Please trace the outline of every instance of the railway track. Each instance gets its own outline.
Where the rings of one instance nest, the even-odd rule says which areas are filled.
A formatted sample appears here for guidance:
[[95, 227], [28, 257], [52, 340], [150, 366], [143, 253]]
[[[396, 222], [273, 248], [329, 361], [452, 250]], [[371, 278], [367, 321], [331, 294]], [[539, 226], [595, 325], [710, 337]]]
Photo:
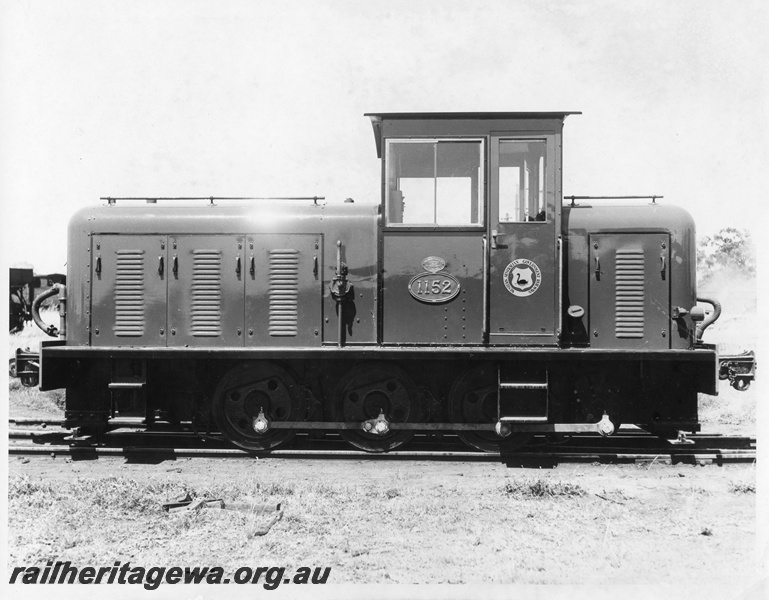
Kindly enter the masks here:
[[510, 465], [549, 466], [564, 462], [695, 464], [718, 464], [756, 461], [756, 439], [746, 436], [690, 435], [684, 444], [661, 439], [639, 430], [625, 429], [607, 439], [591, 434], [577, 434], [555, 442], [544, 437], [537, 437], [514, 453], [489, 453], [468, 449], [454, 436], [420, 435], [400, 450], [382, 454], [374, 454], [352, 449], [336, 436], [327, 434], [321, 439], [299, 433], [292, 446], [256, 455], [233, 447], [223, 440], [200, 437], [190, 430], [145, 429], [135, 422], [118, 423], [120, 427], [104, 434], [98, 441], [73, 438], [71, 432], [61, 428], [62, 421], [11, 420], [8, 446], [10, 455], [68, 456], [76, 461], [110, 456], [126, 457], [136, 461], [195, 457], [301, 459], [428, 460], [504, 462]]

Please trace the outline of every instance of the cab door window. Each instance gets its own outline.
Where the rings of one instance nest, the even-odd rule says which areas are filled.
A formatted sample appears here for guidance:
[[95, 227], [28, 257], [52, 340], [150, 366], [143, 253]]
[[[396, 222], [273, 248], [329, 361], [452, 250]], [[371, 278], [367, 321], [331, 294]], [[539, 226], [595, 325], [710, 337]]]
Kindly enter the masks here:
[[499, 193], [499, 222], [543, 222], [547, 220], [547, 205], [546, 172], [547, 166], [546, 142], [542, 140], [499, 140], [499, 165], [498, 169]]

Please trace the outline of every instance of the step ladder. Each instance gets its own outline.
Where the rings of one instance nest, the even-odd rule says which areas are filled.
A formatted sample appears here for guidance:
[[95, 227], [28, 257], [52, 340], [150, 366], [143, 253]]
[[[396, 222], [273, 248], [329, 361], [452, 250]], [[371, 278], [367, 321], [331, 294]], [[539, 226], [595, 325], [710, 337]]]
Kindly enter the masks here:
[[[503, 423], [538, 422], [548, 422], [549, 394], [548, 374], [545, 367], [537, 381], [509, 381], [502, 373], [502, 367], [498, 363], [498, 420]], [[528, 374], [527, 379], [532, 377]]]
[[146, 394], [147, 385], [146, 376], [146, 361], [141, 360], [139, 369], [134, 368], [126, 369], [126, 361], [112, 360], [111, 377], [108, 387], [111, 398], [110, 414], [111, 418], [120, 417], [135, 417], [142, 418], [147, 425], [154, 423], [154, 415], [149, 409]]

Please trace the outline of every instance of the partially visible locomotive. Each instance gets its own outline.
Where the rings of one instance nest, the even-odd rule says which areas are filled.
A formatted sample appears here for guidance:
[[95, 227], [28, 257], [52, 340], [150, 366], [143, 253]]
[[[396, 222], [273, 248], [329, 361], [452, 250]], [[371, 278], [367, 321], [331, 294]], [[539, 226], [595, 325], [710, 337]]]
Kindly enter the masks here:
[[193, 202], [115, 199], [77, 213], [69, 223], [68, 272], [59, 339], [42, 344], [40, 389], [66, 388], [66, 426], [99, 432], [117, 416], [193, 423], [198, 430], [221, 432], [231, 443], [251, 451], [266, 451], [288, 442], [297, 431], [337, 432], [354, 446], [373, 452], [391, 451], [419, 432], [454, 432], [470, 446], [491, 451], [518, 447], [536, 433], [599, 432], [608, 436], [621, 424], [634, 424], [659, 435], [699, 431], [697, 393], [717, 394], [718, 360], [714, 346], [701, 343], [705, 312], [697, 306], [695, 229], [689, 213], [650, 199], [631, 205], [597, 205], [576, 197], [562, 204], [562, 131], [565, 113], [370, 113], [382, 169], [380, 205], [318, 203], [318, 198], [241, 202], [214, 198]]
[[9, 285], [10, 289], [9, 298], [9, 333], [15, 333], [23, 330], [25, 323], [31, 320], [31, 299], [35, 281], [32, 269], [24, 268], [9, 268]]

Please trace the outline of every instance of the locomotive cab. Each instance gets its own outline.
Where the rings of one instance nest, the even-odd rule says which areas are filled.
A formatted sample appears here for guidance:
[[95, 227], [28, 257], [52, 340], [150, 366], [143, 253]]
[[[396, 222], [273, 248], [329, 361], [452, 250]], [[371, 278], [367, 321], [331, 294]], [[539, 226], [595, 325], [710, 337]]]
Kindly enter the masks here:
[[370, 114], [382, 164], [382, 193], [383, 213], [381, 259], [384, 344], [467, 344], [557, 346], [561, 329], [561, 265], [560, 261], [561, 183], [561, 136], [564, 118], [570, 113], [504, 113], [394, 114]]

